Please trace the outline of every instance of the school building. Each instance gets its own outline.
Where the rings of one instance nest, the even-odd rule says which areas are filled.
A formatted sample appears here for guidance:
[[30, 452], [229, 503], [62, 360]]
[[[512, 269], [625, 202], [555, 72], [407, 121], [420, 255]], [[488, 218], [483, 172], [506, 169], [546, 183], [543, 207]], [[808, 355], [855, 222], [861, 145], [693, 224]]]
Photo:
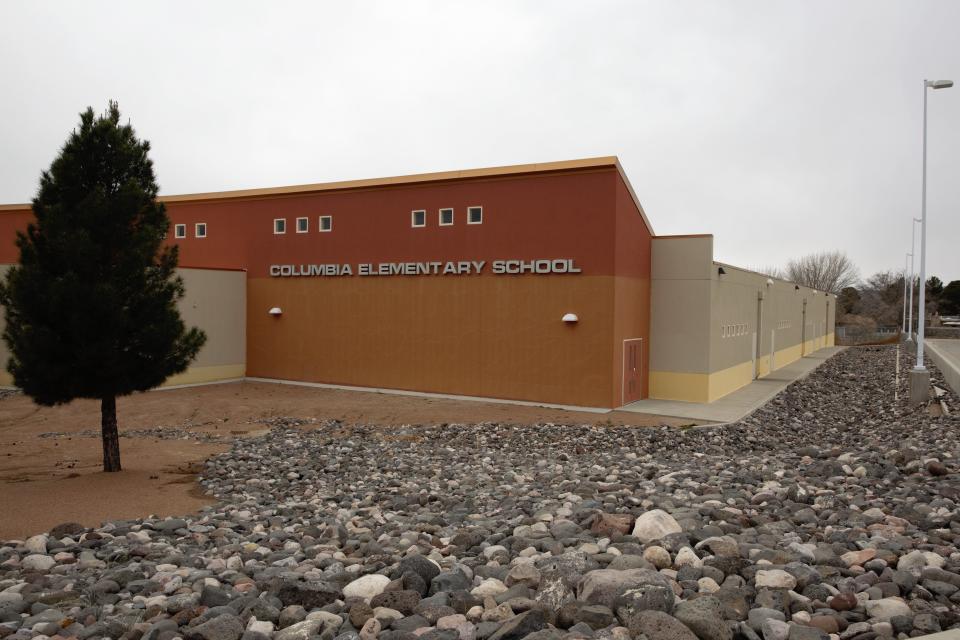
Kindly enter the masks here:
[[[191, 368], [167, 384], [249, 378], [424, 392], [612, 409], [646, 397], [710, 402], [806, 354], [833, 344], [835, 296], [714, 261], [711, 235], [657, 236], [616, 157], [589, 159], [342, 182], [161, 197], [172, 221], [167, 241], [178, 245], [187, 294], [180, 307], [186, 322], [205, 329], [209, 340]], [[13, 237], [31, 221], [30, 205], [0, 205], [0, 275], [18, 259]], [[0, 345], [0, 361], [6, 362], [5, 346]], [[12, 383], [4, 370], [0, 384]]]

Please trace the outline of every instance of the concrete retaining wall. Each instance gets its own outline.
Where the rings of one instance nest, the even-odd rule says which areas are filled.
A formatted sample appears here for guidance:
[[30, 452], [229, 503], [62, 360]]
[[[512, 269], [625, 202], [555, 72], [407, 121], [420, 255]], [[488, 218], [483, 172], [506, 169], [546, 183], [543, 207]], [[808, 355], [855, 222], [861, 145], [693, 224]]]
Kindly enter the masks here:
[[[947, 384], [960, 396], [960, 356], [949, 354], [943, 343], [949, 341], [943, 340], [925, 340], [925, 352], [940, 370]], [[956, 343], [960, 347], [960, 340]]]

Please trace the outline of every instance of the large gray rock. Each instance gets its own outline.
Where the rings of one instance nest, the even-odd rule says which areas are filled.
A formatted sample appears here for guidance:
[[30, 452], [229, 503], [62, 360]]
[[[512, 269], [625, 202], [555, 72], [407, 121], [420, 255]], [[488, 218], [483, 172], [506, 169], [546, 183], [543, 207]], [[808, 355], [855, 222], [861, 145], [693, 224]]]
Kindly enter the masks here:
[[786, 618], [784, 613], [775, 609], [761, 607], [752, 609], [748, 613], [748, 624], [750, 628], [757, 632], [762, 632], [763, 623], [769, 619], [781, 621], [785, 621]]
[[786, 571], [778, 569], [773, 569], [769, 570], [761, 570], [756, 572], [755, 581], [756, 588], [764, 588], [785, 589], [789, 590], [794, 589], [797, 585], [797, 581], [795, 577]]
[[631, 618], [627, 626], [633, 637], [639, 637], [641, 633], [650, 640], [697, 640], [697, 636], [686, 626], [674, 617], [664, 612], [648, 610], [639, 612]]
[[674, 610], [675, 596], [672, 587], [666, 578], [655, 572], [650, 573], [642, 584], [624, 587], [618, 591], [613, 600], [613, 609], [617, 617], [623, 625], [629, 628], [631, 620], [641, 612], [653, 610], [670, 613]]
[[412, 572], [421, 577], [427, 585], [440, 573], [440, 568], [433, 562], [422, 555], [418, 554], [411, 554], [401, 559], [398, 571], [400, 576], [408, 572]]
[[185, 520], [181, 518], [169, 518], [154, 524], [153, 528], [158, 531], [167, 532], [173, 532], [179, 529], [183, 529], [187, 527], [187, 524]]
[[895, 616], [906, 616], [912, 614], [910, 607], [905, 601], [898, 597], [889, 597], [876, 600], [872, 600], [866, 601], [863, 605], [869, 618], [879, 621], [886, 621]]
[[668, 535], [674, 533], [681, 533], [682, 529], [679, 524], [674, 518], [664, 511], [659, 509], [655, 509], [646, 512], [638, 517], [634, 524], [632, 535], [643, 542], [649, 542], [662, 539]]
[[369, 603], [372, 598], [384, 592], [386, 586], [390, 583], [390, 579], [386, 576], [378, 574], [372, 574], [363, 576], [352, 581], [343, 588], [343, 598], [361, 598]]
[[27, 539], [23, 545], [30, 553], [41, 554], [47, 554], [49, 536], [46, 534], [38, 534]]
[[558, 610], [566, 603], [575, 599], [575, 593], [564, 576], [558, 573], [552, 573], [541, 578], [540, 586], [535, 598], [536, 601], [551, 610]]
[[706, 596], [684, 601], [675, 606], [674, 616], [694, 632], [700, 640], [731, 640], [732, 636], [731, 630], [722, 616], [721, 604], [715, 597]]
[[829, 636], [825, 631], [815, 627], [795, 624], [791, 624], [787, 640], [828, 640]]
[[277, 596], [285, 606], [294, 605], [300, 605], [308, 610], [322, 607], [336, 601], [341, 595], [340, 589], [333, 585], [325, 582], [283, 582], [277, 590]]
[[25, 570], [30, 571], [45, 572], [51, 569], [57, 564], [55, 559], [49, 556], [40, 554], [31, 554], [21, 560], [21, 567]]
[[323, 621], [314, 619], [316, 620], [305, 620], [285, 628], [275, 633], [273, 640], [306, 640], [317, 633], [323, 625]]
[[500, 628], [488, 639], [491, 640], [519, 640], [532, 633], [538, 631], [546, 626], [546, 619], [543, 611], [539, 609], [534, 609], [515, 616], [504, 622]]
[[[647, 569], [634, 569], [622, 571], [601, 569], [587, 573], [578, 587], [578, 599], [591, 604], [600, 604], [613, 608], [618, 597], [625, 596], [620, 605], [638, 610], [650, 609], [667, 610], [666, 600], [672, 606], [673, 594], [669, 581], [663, 576], [655, 571]], [[628, 597], [627, 590], [633, 590]]]
[[238, 640], [242, 635], [244, 631], [244, 626], [239, 617], [235, 615], [227, 614], [223, 614], [194, 627], [188, 627], [185, 632], [185, 637], [189, 640]]
[[791, 625], [784, 621], [773, 618], [767, 618], [762, 622], [761, 629], [761, 633], [764, 640], [788, 640], [790, 632]]
[[371, 599], [370, 604], [374, 609], [378, 607], [384, 607], [396, 610], [406, 615], [412, 614], [417, 606], [421, 599], [420, 594], [413, 590], [402, 590], [400, 591], [386, 591], [379, 594]]
[[442, 591], [449, 592], [460, 590], [468, 590], [473, 587], [471, 580], [462, 572], [457, 570], [439, 572], [431, 581], [429, 592], [431, 595]]

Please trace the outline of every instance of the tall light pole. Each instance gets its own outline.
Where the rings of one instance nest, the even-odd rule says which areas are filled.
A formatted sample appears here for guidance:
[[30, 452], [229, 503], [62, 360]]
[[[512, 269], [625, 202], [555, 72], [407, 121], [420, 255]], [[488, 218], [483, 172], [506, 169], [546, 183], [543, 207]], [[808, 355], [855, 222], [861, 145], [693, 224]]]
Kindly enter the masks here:
[[907, 299], [908, 285], [907, 281], [908, 271], [908, 262], [912, 254], [908, 252], [905, 256], [904, 283], [903, 311], [902, 332], [903, 334], [907, 334]]
[[912, 319], [914, 302], [914, 282], [915, 278], [914, 269], [915, 241], [916, 224], [922, 221], [918, 218], [913, 218], [912, 227], [912, 231], [911, 252], [908, 254], [910, 259], [910, 275], [908, 305], [908, 342], [912, 342], [913, 338], [913, 323]]
[[941, 80], [931, 81], [924, 79], [923, 88], [923, 124], [921, 229], [920, 282], [919, 286], [918, 317], [917, 355], [916, 365], [910, 375], [910, 402], [914, 405], [924, 404], [927, 400], [930, 376], [924, 365], [923, 359], [924, 339], [925, 307], [925, 268], [926, 224], [927, 220], [926, 211], [927, 139], [927, 89], [945, 89], [953, 86], [953, 80]]

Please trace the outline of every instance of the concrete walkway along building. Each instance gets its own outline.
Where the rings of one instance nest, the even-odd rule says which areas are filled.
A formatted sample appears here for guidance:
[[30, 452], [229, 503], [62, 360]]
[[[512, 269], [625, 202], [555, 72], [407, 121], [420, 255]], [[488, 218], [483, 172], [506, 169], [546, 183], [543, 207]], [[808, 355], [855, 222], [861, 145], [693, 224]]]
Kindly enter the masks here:
[[[169, 383], [201, 382], [246, 377], [428, 392], [604, 408], [619, 407], [646, 397], [709, 402], [833, 342], [835, 296], [713, 261], [712, 235], [657, 237], [617, 158], [601, 158], [332, 183], [162, 197], [172, 222], [167, 241], [178, 245], [188, 293], [181, 306], [186, 321], [201, 326], [211, 338], [192, 368]], [[30, 205], [0, 205], [0, 271], [18, 260], [13, 237], [31, 221]]]

